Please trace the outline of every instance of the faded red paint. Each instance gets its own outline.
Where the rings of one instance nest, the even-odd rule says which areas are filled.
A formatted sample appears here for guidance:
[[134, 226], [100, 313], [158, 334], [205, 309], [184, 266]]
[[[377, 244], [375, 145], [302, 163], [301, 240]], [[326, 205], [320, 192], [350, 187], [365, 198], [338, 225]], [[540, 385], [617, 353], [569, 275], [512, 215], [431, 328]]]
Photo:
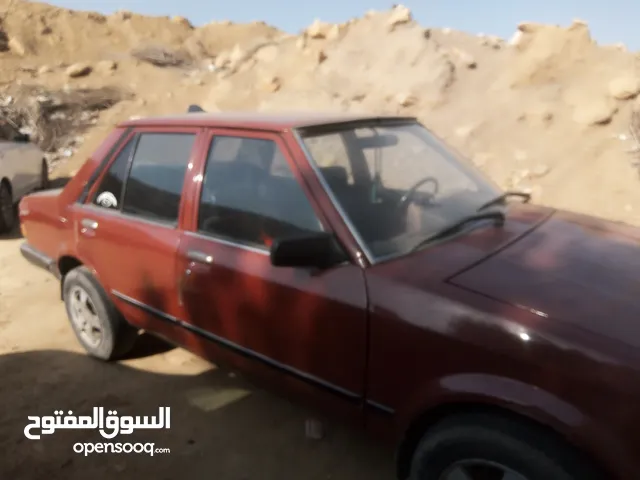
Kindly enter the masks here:
[[[640, 269], [640, 232], [634, 228], [539, 206], [515, 205], [508, 208], [506, 224], [500, 229], [482, 229], [395, 260], [362, 267], [357, 261], [359, 247], [313, 172], [291, 129], [298, 126], [346, 119], [333, 116], [304, 116], [206, 115], [192, 114], [184, 116], [127, 121], [111, 134], [62, 191], [30, 195], [21, 202], [21, 219], [29, 244], [56, 261], [69, 256], [93, 268], [103, 286], [189, 324], [348, 393], [342, 396], [239, 354], [173, 323], [163, 322], [111, 293], [111, 298], [131, 323], [160, 335], [208, 359], [237, 367], [264, 383], [331, 412], [384, 438], [399, 440], [419, 417], [445, 405], [490, 405], [523, 415], [550, 427], [601, 463], [617, 479], [635, 479], [640, 466], [639, 411], [640, 283], [635, 279]], [[207, 148], [212, 137], [227, 132], [277, 141], [325, 228], [337, 235], [353, 262], [319, 273], [271, 266], [268, 255], [219, 243], [196, 234], [197, 207]], [[178, 228], [170, 229], [136, 221], [76, 201], [89, 179], [128, 127], [140, 131], [192, 131], [199, 135], [185, 183]], [[193, 248], [213, 256], [214, 268], [192, 262], [186, 253]], [[97, 234], [89, 238], [78, 222], [88, 217], [101, 223]]]

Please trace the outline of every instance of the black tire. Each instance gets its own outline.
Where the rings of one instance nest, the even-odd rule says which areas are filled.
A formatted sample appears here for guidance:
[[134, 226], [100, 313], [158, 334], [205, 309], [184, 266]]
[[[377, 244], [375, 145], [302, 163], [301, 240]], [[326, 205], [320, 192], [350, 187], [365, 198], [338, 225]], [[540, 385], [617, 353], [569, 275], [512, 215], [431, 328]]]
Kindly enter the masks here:
[[48, 163], [46, 159], [42, 159], [41, 168], [40, 188], [41, 190], [45, 190], [49, 188], [50, 186], [49, 172], [48, 167]]
[[[63, 279], [63, 295], [68, 317], [75, 335], [88, 354], [96, 358], [107, 361], [120, 358], [128, 353], [132, 349], [139, 331], [128, 324], [109, 299], [106, 293], [97, 280], [86, 267], [81, 266], [71, 270]], [[83, 304], [93, 313], [91, 323], [95, 322], [100, 332], [97, 336], [90, 334], [79, 327], [78, 316], [74, 316], [74, 309], [82, 292], [85, 292], [89, 300]], [[87, 325], [86, 329], [96, 333], [96, 329], [92, 329]], [[96, 337], [100, 337], [98, 342], [93, 341]]]
[[458, 462], [474, 459], [483, 461], [494, 466], [467, 467], [467, 478], [477, 480], [500, 478], [493, 469], [498, 465], [517, 473], [527, 480], [603, 480], [601, 476], [572, 449], [554, 436], [534, 426], [499, 415], [483, 414], [465, 414], [446, 419], [431, 428], [417, 446], [412, 461], [409, 480], [448, 480], [447, 475], [452, 476], [451, 471]]
[[11, 232], [17, 221], [17, 212], [10, 187], [6, 181], [2, 181], [0, 184], [0, 234], [3, 234]]

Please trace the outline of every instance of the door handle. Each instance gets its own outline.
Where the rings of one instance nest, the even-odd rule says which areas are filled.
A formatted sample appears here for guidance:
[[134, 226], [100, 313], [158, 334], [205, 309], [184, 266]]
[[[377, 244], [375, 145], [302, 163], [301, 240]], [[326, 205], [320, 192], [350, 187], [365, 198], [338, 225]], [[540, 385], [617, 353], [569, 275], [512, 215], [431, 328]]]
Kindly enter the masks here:
[[81, 224], [84, 228], [92, 230], [96, 230], [98, 227], [98, 222], [94, 220], [88, 219], [81, 219]]
[[203, 264], [208, 265], [212, 265], [214, 260], [212, 256], [206, 253], [200, 251], [192, 250], [187, 251], [187, 258], [192, 261]]

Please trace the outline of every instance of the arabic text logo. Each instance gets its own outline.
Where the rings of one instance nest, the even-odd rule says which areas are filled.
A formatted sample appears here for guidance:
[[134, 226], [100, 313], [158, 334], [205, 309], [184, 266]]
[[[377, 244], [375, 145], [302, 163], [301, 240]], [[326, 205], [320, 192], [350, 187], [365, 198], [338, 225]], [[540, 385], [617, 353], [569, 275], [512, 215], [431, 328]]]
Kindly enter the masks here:
[[[158, 416], [135, 416], [118, 416], [116, 410], [109, 410], [105, 418], [104, 413], [104, 407], [94, 407], [92, 416], [74, 416], [72, 411], [68, 411], [67, 415], [63, 417], [64, 413], [62, 410], [55, 410], [53, 416], [28, 416], [29, 424], [24, 428], [24, 433], [27, 438], [33, 440], [41, 439], [41, 435], [53, 434], [56, 430], [67, 429], [97, 429], [104, 438], [111, 439], [120, 434], [128, 435], [139, 429], [170, 429], [170, 407], [160, 407]], [[31, 429], [40, 429], [40, 434], [32, 433]]]

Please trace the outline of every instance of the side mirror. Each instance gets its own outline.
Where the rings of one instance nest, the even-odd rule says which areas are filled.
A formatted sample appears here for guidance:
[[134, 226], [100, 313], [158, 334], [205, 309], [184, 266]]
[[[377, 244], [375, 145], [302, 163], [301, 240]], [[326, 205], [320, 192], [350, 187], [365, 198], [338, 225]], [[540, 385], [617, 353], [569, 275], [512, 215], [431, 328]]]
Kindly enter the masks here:
[[276, 266], [285, 267], [318, 268], [323, 269], [344, 262], [347, 258], [333, 235], [328, 233], [312, 233], [282, 238], [274, 240], [270, 250], [270, 257], [272, 265]]

